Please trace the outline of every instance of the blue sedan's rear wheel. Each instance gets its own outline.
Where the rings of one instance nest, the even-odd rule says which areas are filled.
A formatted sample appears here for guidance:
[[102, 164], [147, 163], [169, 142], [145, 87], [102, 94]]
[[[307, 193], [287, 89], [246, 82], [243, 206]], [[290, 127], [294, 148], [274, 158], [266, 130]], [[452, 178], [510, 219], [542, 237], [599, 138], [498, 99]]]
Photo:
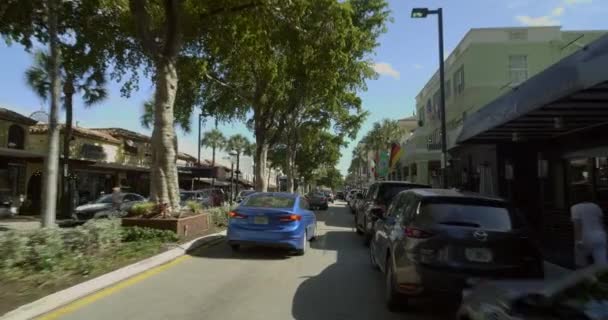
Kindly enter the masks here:
[[235, 252], [240, 250], [240, 245], [238, 244], [230, 244], [230, 246], [233, 252], [234, 250]]

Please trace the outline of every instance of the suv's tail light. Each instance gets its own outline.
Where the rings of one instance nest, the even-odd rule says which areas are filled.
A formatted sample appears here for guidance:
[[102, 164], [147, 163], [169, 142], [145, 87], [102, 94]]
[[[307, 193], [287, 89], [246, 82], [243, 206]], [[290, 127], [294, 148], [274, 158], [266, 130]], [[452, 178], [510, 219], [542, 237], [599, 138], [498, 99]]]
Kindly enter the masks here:
[[433, 234], [429, 232], [420, 229], [408, 227], [406, 227], [405, 230], [405, 236], [409, 238], [424, 239], [433, 236]]
[[228, 212], [230, 213], [228, 214], [230, 218], [235, 219], [244, 219], [248, 217], [245, 215], [240, 214], [234, 211], [230, 211], [232, 212]]
[[299, 215], [295, 214], [291, 214], [289, 215], [281, 216], [279, 217], [279, 221], [283, 222], [287, 222], [300, 221], [302, 217]]

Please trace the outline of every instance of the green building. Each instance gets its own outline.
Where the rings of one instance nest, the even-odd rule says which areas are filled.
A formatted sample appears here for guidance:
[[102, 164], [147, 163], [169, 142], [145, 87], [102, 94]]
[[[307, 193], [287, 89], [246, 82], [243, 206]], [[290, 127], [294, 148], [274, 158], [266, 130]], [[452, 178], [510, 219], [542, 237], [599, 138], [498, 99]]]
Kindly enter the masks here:
[[[607, 31], [562, 31], [560, 26], [549, 27], [483, 28], [470, 30], [445, 60], [446, 121], [448, 149], [452, 147], [466, 117], [498, 97], [516, 89], [519, 84], [569, 55], [579, 50], [589, 43], [601, 37]], [[440, 107], [439, 76], [438, 70], [425, 85], [416, 97], [416, 111], [419, 126], [404, 145], [405, 153], [401, 161], [407, 172], [406, 180], [438, 186], [440, 182], [441, 156]]]

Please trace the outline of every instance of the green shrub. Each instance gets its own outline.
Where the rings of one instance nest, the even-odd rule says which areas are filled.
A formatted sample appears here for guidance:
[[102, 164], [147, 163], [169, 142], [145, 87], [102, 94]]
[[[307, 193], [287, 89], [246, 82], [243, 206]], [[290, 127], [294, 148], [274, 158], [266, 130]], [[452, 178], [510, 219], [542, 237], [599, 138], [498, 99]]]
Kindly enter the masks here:
[[141, 202], [143, 203], [138, 203], [132, 206], [128, 212], [129, 216], [142, 216], [151, 214], [155, 209], [156, 207], [156, 203], [152, 202]]
[[97, 220], [90, 220], [81, 227], [84, 229], [85, 233], [89, 235], [88, 240], [93, 247], [93, 248], [103, 250], [110, 248], [120, 243], [122, 236], [122, 228], [120, 223], [120, 219], [101, 219]]
[[178, 239], [177, 234], [173, 232], [168, 230], [161, 230], [149, 228], [137, 227], [124, 227], [122, 233], [122, 237], [123, 241], [127, 242], [138, 241], [149, 241], [172, 242], [176, 242]]
[[24, 232], [14, 231], [0, 232], [0, 270], [11, 268], [22, 263], [27, 259], [28, 247], [28, 238]]
[[218, 227], [226, 227], [228, 224], [229, 217], [228, 216], [229, 212], [234, 208], [230, 206], [222, 206], [220, 207], [216, 207], [208, 209], [208, 211], [213, 219], [213, 223]]
[[55, 228], [42, 228], [31, 233], [30, 231], [27, 246], [28, 246], [27, 257], [24, 262], [25, 266], [35, 270], [46, 271], [51, 271], [55, 269], [62, 258], [67, 252], [65, 250], [63, 238], [60, 230]]
[[191, 210], [196, 213], [196, 212], [200, 212], [203, 208], [202, 204], [196, 201], [187, 201], [186, 203], [186, 207], [187, 207]]

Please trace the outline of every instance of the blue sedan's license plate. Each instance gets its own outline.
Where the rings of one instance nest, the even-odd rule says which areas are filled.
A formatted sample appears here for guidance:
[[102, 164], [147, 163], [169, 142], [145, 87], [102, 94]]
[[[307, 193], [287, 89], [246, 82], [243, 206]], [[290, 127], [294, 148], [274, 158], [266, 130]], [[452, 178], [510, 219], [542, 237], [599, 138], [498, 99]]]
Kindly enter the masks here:
[[268, 217], [264, 216], [255, 216], [254, 219], [254, 224], [268, 224]]

